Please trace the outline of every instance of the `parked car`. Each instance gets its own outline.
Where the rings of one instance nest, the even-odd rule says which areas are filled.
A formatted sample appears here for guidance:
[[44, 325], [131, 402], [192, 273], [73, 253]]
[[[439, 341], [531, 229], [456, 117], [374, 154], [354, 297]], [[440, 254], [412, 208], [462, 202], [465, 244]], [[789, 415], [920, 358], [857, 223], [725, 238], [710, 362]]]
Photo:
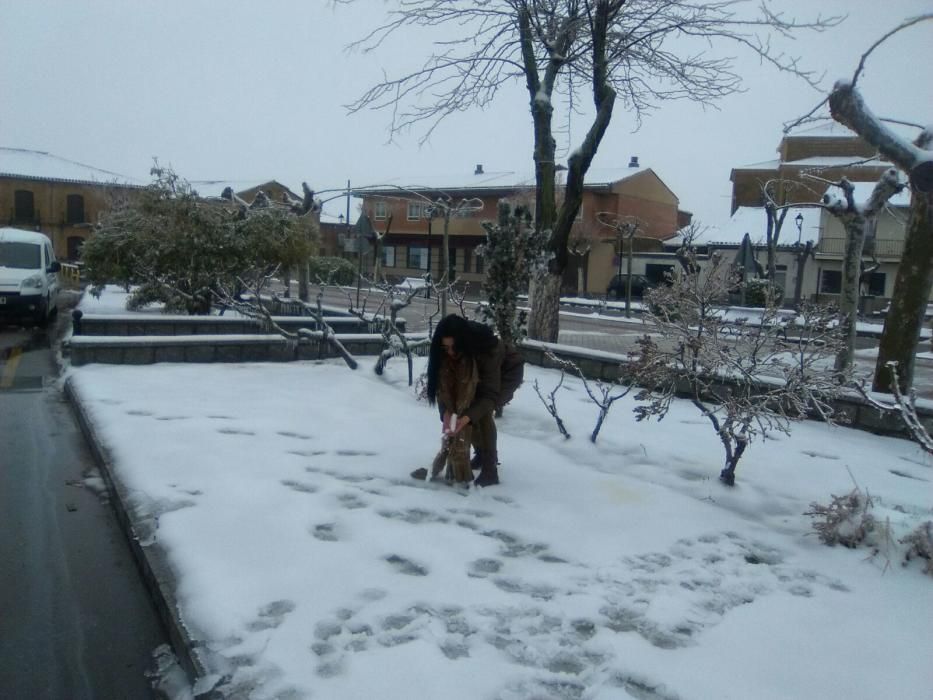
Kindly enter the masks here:
[[0, 316], [22, 318], [27, 318], [40, 325], [44, 324], [53, 311], [57, 309], [57, 297], [60, 286], [58, 276], [61, 266], [55, 257], [50, 238], [40, 233], [4, 227], [0, 231]]
[[[615, 275], [610, 282], [607, 289], [607, 298], [612, 299], [626, 299], [628, 276], [626, 273], [619, 275]], [[652, 286], [649, 280], [644, 275], [632, 274], [632, 297], [641, 298], [648, 289]]]

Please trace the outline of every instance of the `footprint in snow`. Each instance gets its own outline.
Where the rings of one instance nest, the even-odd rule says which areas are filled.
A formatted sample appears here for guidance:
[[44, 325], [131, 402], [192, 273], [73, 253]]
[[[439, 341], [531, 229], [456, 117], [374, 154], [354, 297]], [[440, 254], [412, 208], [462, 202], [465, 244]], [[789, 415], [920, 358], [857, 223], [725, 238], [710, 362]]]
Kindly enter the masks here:
[[801, 453], [810, 457], [815, 458], [820, 458], [830, 460], [838, 460], [841, 458], [837, 455], [829, 454], [811, 450], [802, 450]]
[[285, 437], [289, 437], [302, 440], [308, 440], [312, 439], [312, 436], [294, 432], [290, 431], [277, 431], [276, 434]]
[[426, 576], [428, 572], [427, 568], [408, 559], [398, 555], [393, 554], [384, 557], [384, 560], [390, 564], [399, 573], [411, 576]]
[[305, 493], [315, 493], [319, 490], [317, 487], [310, 484], [293, 480], [281, 480], [280, 483], [285, 486], [295, 491]]

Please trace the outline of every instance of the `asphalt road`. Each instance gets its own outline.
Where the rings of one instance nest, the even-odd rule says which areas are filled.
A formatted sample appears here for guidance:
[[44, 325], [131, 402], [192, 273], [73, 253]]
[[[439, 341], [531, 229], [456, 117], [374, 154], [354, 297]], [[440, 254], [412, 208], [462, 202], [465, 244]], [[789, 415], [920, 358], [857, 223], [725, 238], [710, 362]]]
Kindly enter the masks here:
[[57, 373], [50, 338], [56, 332], [7, 326], [0, 326], [0, 568], [0, 698], [12, 700], [54, 699], [63, 700], [142, 698], [155, 697], [145, 672], [152, 666], [154, 649], [167, 641], [112, 510], [100, 488], [94, 464], [69, 407], [55, 382]]
[[[627, 335], [638, 336], [643, 332], [644, 326], [635, 318], [627, 323], [623, 313], [603, 312], [603, 316], [610, 316], [611, 320], [594, 316], [587, 309], [565, 306], [561, 310], [560, 323], [561, 333], [602, 334], [620, 337], [611, 342], [616, 343]], [[346, 311], [349, 299], [356, 308], [363, 308], [368, 312], [377, 311], [384, 298], [380, 292], [367, 293], [365, 289], [361, 289], [359, 303], [356, 301], [356, 289], [327, 287], [323, 289], [322, 304], [336, 307]], [[436, 298], [426, 299], [420, 295], [413, 298], [411, 305], [402, 310], [401, 315], [406, 320], [408, 332], [426, 332], [430, 324], [436, 323], [441, 317]], [[465, 301], [465, 308], [471, 312], [476, 305], [477, 301]], [[311, 300], [313, 304], [319, 289], [312, 286]], [[457, 307], [451, 302], [448, 309], [451, 313], [457, 311]], [[297, 288], [294, 283], [292, 293], [297, 295]], [[593, 347], [593, 343], [585, 343], [583, 347]]]

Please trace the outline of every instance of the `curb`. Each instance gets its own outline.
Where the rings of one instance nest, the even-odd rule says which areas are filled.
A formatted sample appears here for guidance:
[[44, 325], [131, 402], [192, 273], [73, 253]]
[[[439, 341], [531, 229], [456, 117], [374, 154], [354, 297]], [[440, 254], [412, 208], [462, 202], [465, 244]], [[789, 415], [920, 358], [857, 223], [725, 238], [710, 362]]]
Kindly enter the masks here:
[[152, 537], [146, 538], [132, 516], [128, 489], [121, 482], [113, 469], [113, 461], [107, 449], [101, 442], [70, 378], [64, 384], [64, 391], [97, 466], [106, 484], [117, 519], [130, 547], [134, 560], [180, 665], [184, 670], [193, 689], [198, 680], [209, 676], [200, 642], [193, 637], [182, 619], [174, 593], [175, 585], [175, 576], [164, 551]]

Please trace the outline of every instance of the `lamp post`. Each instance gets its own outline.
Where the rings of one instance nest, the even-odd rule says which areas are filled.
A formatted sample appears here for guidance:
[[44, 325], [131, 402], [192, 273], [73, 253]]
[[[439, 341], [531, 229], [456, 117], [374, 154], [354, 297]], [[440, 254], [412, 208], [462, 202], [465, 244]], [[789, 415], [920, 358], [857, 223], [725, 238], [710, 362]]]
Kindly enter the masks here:
[[802, 228], [804, 217], [799, 211], [795, 219], [798, 230], [798, 239], [795, 248], [795, 255], [797, 264], [795, 285], [794, 302], [794, 308], [799, 310], [801, 304], [803, 277], [807, 259], [813, 255], [813, 242], [808, 240], [805, 245], [801, 243]]

